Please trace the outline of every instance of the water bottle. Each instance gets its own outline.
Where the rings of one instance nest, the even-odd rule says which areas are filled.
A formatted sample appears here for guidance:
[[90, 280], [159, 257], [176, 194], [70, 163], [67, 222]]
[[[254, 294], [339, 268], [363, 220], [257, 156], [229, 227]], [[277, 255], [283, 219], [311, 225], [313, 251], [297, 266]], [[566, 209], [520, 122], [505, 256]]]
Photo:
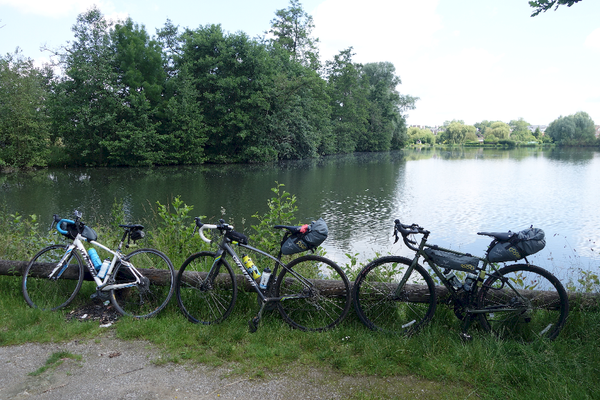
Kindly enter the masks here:
[[242, 257], [242, 259], [248, 272], [255, 280], [261, 277], [261, 273], [260, 272], [250, 257], [244, 254]]
[[271, 271], [267, 266], [263, 271], [259, 286], [261, 290], [266, 290], [268, 285], [269, 279], [271, 275]]
[[111, 260], [107, 258], [103, 261], [100, 269], [98, 273], [98, 277], [101, 279], [104, 279], [109, 268], [111, 263]]
[[465, 291], [470, 291], [472, 288], [477, 278], [477, 276], [471, 273], [468, 273], [464, 282], [463, 287]]
[[96, 249], [92, 248], [88, 250], [88, 254], [96, 270], [99, 270], [102, 264], [102, 263]]
[[456, 289], [458, 289], [463, 286], [462, 285], [461, 283], [455, 275], [454, 272], [451, 271], [450, 273], [446, 275], [446, 277], [451, 285]]

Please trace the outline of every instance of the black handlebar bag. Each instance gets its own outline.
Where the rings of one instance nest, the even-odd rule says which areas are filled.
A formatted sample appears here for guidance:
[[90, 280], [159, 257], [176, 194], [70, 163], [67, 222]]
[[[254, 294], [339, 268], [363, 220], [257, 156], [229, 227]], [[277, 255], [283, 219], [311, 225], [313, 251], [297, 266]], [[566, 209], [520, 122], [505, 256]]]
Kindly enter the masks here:
[[328, 229], [325, 222], [321, 217], [317, 221], [312, 222], [307, 233], [297, 233], [292, 235], [283, 243], [281, 248], [282, 254], [287, 255], [298, 253], [317, 248], [320, 244], [324, 242], [328, 235]]
[[504, 241], [500, 241], [496, 240], [492, 241], [488, 250], [488, 260], [491, 262], [502, 262], [515, 261], [523, 258], [529, 255], [537, 253], [544, 248], [546, 244], [544, 230], [537, 228], [529, 228], [511, 236], [510, 240]]

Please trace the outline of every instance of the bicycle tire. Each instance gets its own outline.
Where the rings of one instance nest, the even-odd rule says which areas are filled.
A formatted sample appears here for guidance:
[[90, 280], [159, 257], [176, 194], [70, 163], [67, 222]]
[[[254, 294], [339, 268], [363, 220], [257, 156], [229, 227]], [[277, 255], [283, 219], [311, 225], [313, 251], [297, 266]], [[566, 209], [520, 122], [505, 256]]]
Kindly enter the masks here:
[[412, 260], [398, 256], [387, 256], [372, 261], [363, 268], [356, 279], [353, 289], [354, 307], [359, 318], [369, 329], [392, 333], [410, 335], [415, 333], [431, 320], [436, 308], [436, 296], [435, 285], [432, 278], [422, 266], [417, 264], [412, 272], [400, 298], [396, 294], [396, 289], [404, 273], [405, 268], [411, 265]]
[[[516, 264], [501, 268], [498, 272], [491, 273], [484, 283], [478, 294], [478, 309], [495, 308], [492, 312], [480, 314], [479, 319], [481, 326], [486, 330], [492, 332], [500, 338], [511, 338], [525, 342], [529, 342], [542, 338], [552, 340], [556, 338], [564, 326], [568, 315], [569, 307], [567, 294], [563, 286], [557, 278], [547, 270], [536, 266], [523, 264]], [[516, 296], [512, 290], [502, 283], [508, 279], [526, 299]], [[519, 308], [515, 311], [499, 312], [503, 308]]]
[[[84, 277], [84, 272], [83, 263], [80, 254], [74, 248], [67, 262], [68, 267], [63, 272], [58, 279], [48, 279], [47, 275], [62, 258], [64, 256], [68, 246], [64, 245], [52, 245], [43, 249], [34, 256], [24, 271], [22, 281], [22, 291], [27, 304], [33, 308], [37, 308], [43, 310], [56, 310], [67, 306], [74, 298], [81, 288]], [[72, 263], [74, 259], [77, 263]]]
[[[347, 315], [351, 305], [351, 293], [349, 281], [345, 274], [335, 262], [324, 257], [315, 255], [305, 255], [292, 261], [280, 272], [274, 288], [276, 297], [284, 297], [276, 304], [283, 319], [292, 327], [305, 331], [324, 331], [332, 328], [339, 324]], [[292, 270], [311, 282], [303, 282], [287, 270]], [[293, 295], [308, 295], [302, 298], [294, 298]]]
[[219, 274], [215, 282], [211, 283], [206, 282], [206, 273], [211, 269], [217, 253], [205, 251], [191, 255], [185, 260], [178, 272], [176, 282], [176, 295], [180, 309], [189, 321], [206, 325], [220, 323], [230, 315], [237, 297], [237, 286], [234, 272], [228, 263], [222, 257], [219, 261]]
[[[124, 257], [124, 261], [130, 262], [142, 276], [142, 283], [137, 285], [121, 289], [114, 289], [110, 291], [110, 298], [113, 305], [120, 314], [139, 318], [146, 318], [154, 316], [166, 307], [174, 292], [175, 275], [174, 268], [169, 258], [163, 253], [157, 250], [145, 248], [136, 250]], [[120, 262], [116, 266], [113, 274], [116, 285], [136, 281], [129, 267]]]

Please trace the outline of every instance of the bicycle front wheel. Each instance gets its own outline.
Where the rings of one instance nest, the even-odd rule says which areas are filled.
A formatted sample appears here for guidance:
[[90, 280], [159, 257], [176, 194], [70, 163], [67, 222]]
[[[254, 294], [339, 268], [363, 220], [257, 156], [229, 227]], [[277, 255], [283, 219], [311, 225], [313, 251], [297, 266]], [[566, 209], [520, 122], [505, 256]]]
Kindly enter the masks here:
[[491, 331], [501, 338], [510, 338], [522, 341], [529, 342], [540, 338], [553, 339], [559, 334], [567, 319], [569, 307], [567, 294], [562, 284], [554, 275], [542, 268], [536, 266], [523, 264], [517, 264], [505, 267], [491, 274], [483, 285], [478, 296], [478, 309], [489, 311], [479, 315], [480, 323], [484, 329]]
[[277, 305], [282, 318], [293, 327], [306, 331], [324, 331], [337, 325], [347, 316], [351, 303], [351, 294], [349, 282], [344, 272], [332, 260], [316, 255], [308, 255], [295, 259], [286, 266], [279, 275], [275, 287], [275, 296], [281, 298]]
[[215, 276], [212, 280], [206, 278], [215, 261], [216, 253], [206, 251], [191, 255], [182, 265], [177, 275], [176, 294], [179, 306], [184, 315], [193, 323], [212, 324], [219, 323], [229, 316], [236, 300], [237, 287], [234, 272], [226, 261], [222, 258], [217, 261]]
[[145, 318], [154, 316], [167, 305], [174, 291], [175, 274], [173, 265], [168, 257], [160, 251], [152, 249], [138, 249], [126, 256], [123, 260], [133, 265], [129, 266], [123, 263], [118, 263], [113, 273], [115, 284], [131, 284], [130, 286], [120, 289], [113, 289], [110, 293], [111, 302], [119, 313], [137, 318]]
[[80, 289], [84, 278], [84, 271], [82, 259], [76, 249], [71, 250], [65, 263], [66, 267], [58, 271], [51, 277], [48, 276], [66, 253], [68, 246], [64, 245], [54, 245], [45, 248], [35, 255], [24, 271], [22, 282], [22, 290], [25, 300], [31, 307], [43, 310], [56, 310], [66, 306], [72, 301]]
[[353, 289], [353, 294], [355, 309], [361, 321], [370, 329], [399, 334], [412, 334], [432, 319], [436, 306], [436, 298], [435, 285], [431, 277], [423, 267], [417, 264], [404, 287], [398, 294], [398, 286], [406, 270], [411, 265], [412, 259], [396, 256], [378, 258], [365, 266], [356, 279]]

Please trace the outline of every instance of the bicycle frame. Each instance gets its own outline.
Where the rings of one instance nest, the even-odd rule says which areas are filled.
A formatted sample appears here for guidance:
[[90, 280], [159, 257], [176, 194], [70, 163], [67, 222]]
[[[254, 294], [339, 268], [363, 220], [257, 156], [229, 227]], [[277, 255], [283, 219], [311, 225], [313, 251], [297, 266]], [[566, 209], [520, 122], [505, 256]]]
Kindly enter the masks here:
[[[123, 255], [120, 250], [123, 243], [123, 239], [115, 252], [101, 243], [91, 240], [87, 242], [112, 254], [113, 257], [104, 279], [100, 278], [82, 242], [87, 239], [78, 234], [71, 244], [67, 248], [65, 254], [49, 275], [49, 279], [58, 279], [66, 269], [67, 262], [70, 258], [70, 254], [74, 250], [78, 251], [83, 258], [88, 269], [98, 288], [103, 291], [107, 291], [132, 287], [141, 282], [140, 279], [141, 276], [132, 264], [124, 260]], [[108, 284], [114, 271], [117, 261], [128, 267], [129, 267], [137, 281], [121, 284]]]
[[283, 268], [291, 274], [297, 279], [310, 286], [313, 286], [309, 280], [298, 274], [293, 270], [287, 267], [285, 263], [281, 262], [280, 258], [274, 256], [252, 246], [236, 242], [227, 243], [227, 238], [223, 237], [216, 255], [215, 259], [207, 277], [207, 281], [211, 282], [215, 279], [219, 269], [218, 264], [224, 254], [230, 255], [238, 267], [243, 274], [245, 278], [256, 292], [262, 302], [273, 302], [282, 301], [290, 299], [297, 299], [309, 297], [307, 295], [292, 295], [277, 297], [266, 296], [254, 279], [247, 270], [243, 264], [239, 256], [234, 249], [231, 244], [238, 246], [266, 257], [273, 261], [275, 265], [268, 283], [266, 292], [268, 295], [272, 280], [276, 279], [277, 273], [279, 267]]
[[[410, 248], [415, 251], [415, 256], [403, 276], [396, 290], [396, 295], [400, 296], [404, 287], [418, 262], [419, 258], [422, 256], [448, 291], [453, 301], [458, 301], [458, 292], [446, 277], [438, 266], [424, 250], [425, 248], [429, 248], [458, 255], [468, 255], [476, 258], [484, 264], [479, 270], [476, 281], [468, 295], [469, 299], [474, 299], [483, 284], [485, 276], [489, 274], [487, 271], [490, 266], [492, 270], [491, 273], [499, 271], [497, 266], [486, 259], [435, 245], [426, 244], [430, 231], [423, 230], [422, 232], [413, 232], [423, 234], [418, 248], [410, 245], [410, 243], [415, 243], [403, 235], [406, 245]], [[490, 312], [491, 308], [480, 309], [474, 308], [469, 308], [465, 310], [468, 314], [482, 314]], [[524, 298], [511, 283], [507, 280], [502, 282], [505, 284], [517, 295], [522, 299]], [[519, 310], [515, 308], [502, 306], [501, 308], [492, 308], [496, 311], [501, 311], [508, 312]], [[472, 273], [476, 273], [478, 268], [474, 268]], [[527, 264], [529, 262], [525, 259]]]

